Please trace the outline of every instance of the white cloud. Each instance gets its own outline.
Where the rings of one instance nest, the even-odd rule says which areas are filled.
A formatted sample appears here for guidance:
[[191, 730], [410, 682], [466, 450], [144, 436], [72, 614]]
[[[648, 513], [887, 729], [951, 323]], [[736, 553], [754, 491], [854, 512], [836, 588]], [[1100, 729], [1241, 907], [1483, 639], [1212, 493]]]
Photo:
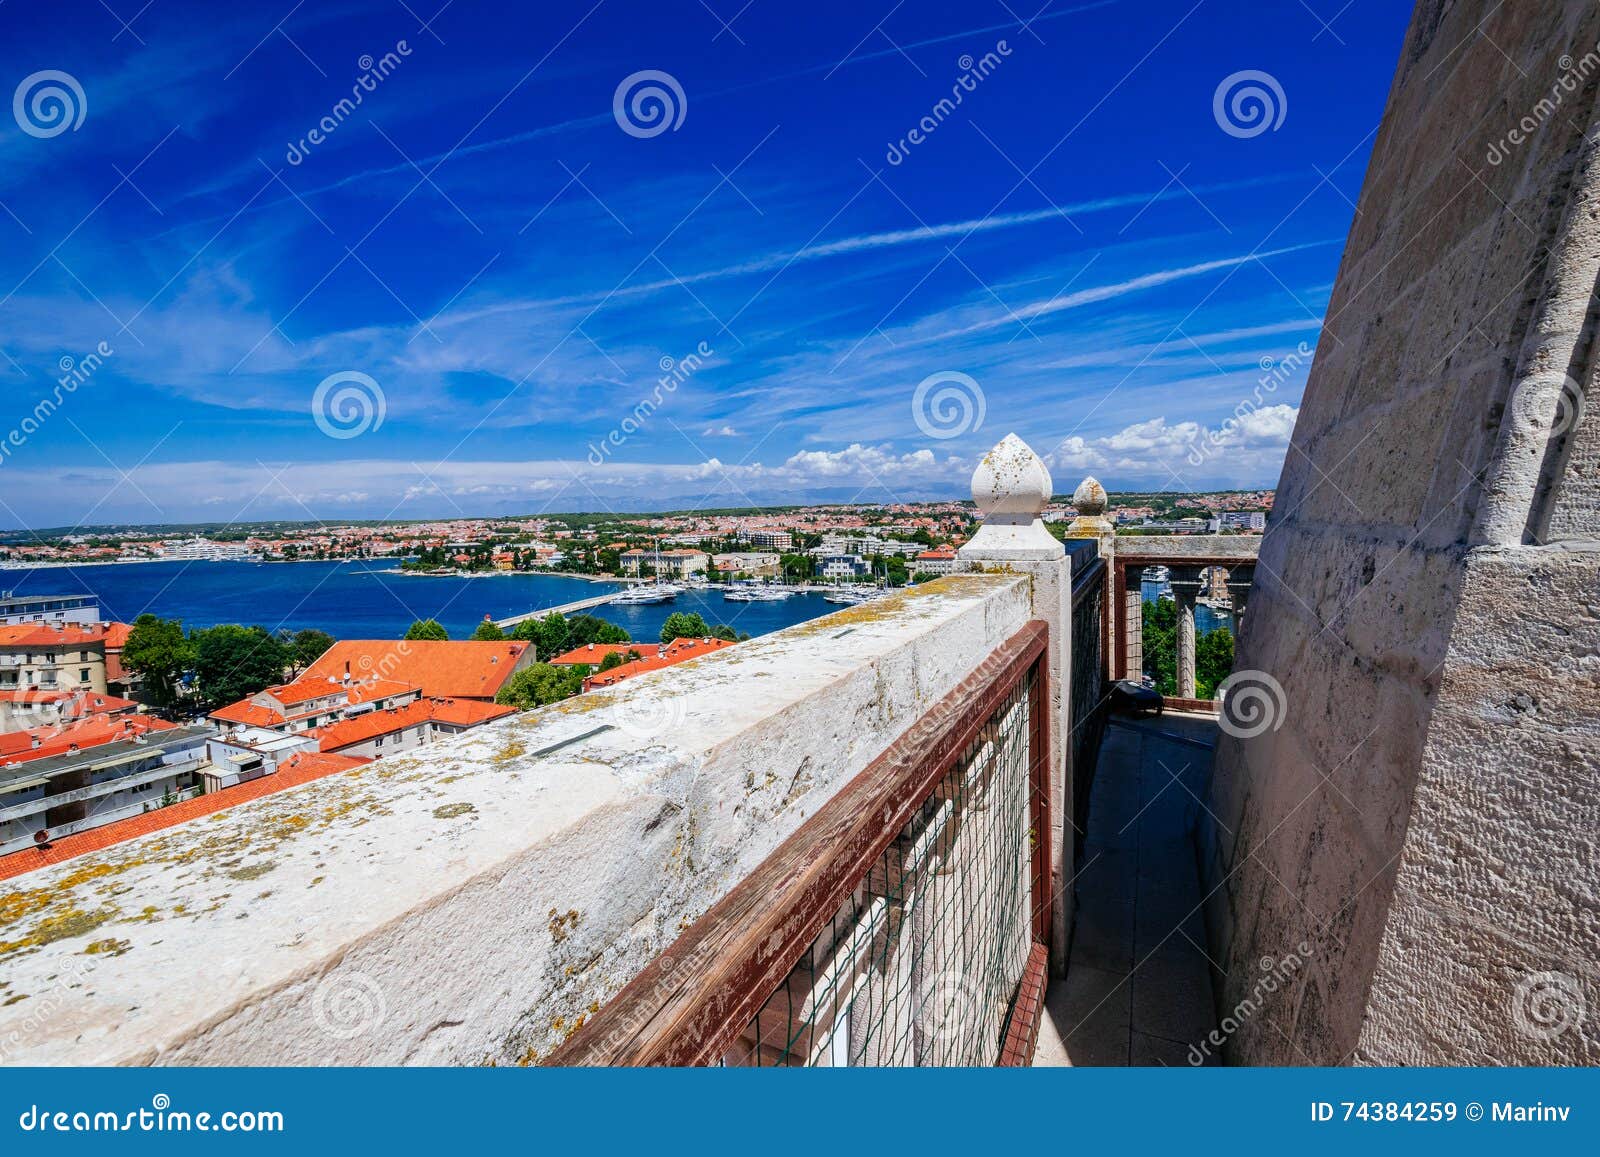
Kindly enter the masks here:
[[[91, 523], [290, 520], [464, 516], [580, 510], [691, 508], [712, 494], [720, 498], [711, 505], [766, 504], [847, 497], [860, 490], [866, 500], [960, 495], [972, 467], [954, 456], [939, 460], [927, 449], [897, 454], [891, 446], [852, 444], [841, 449], [800, 451], [779, 464], [726, 464], [714, 457], [695, 463], [651, 463], [611, 460], [597, 466], [586, 460], [404, 462], [373, 459], [352, 459], [280, 465], [217, 460], [139, 464], [124, 476], [111, 467], [63, 472], [9, 463], [0, 474], [7, 492], [48, 494], [50, 502], [26, 520], [34, 526], [68, 525], [88, 510]], [[0, 504], [0, 523], [19, 518], [7, 505]], [[196, 495], [196, 478], [205, 479], [206, 496]]]
[[1176, 489], [1223, 485], [1268, 485], [1280, 469], [1299, 408], [1283, 404], [1247, 411], [1213, 428], [1196, 421], [1169, 422], [1165, 416], [1154, 417], [1103, 437], [1068, 436], [1045, 458], [1050, 466], [1065, 473], [1096, 471], [1108, 476], [1100, 479], [1108, 485], [1149, 485]]

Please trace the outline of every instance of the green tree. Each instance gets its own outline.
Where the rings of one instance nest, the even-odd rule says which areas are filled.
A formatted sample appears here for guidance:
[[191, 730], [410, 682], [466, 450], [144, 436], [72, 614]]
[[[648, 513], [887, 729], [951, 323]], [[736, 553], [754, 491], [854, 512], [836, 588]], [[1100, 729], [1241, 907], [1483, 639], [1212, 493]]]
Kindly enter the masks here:
[[567, 650], [593, 643], [624, 643], [632, 641], [629, 633], [621, 627], [606, 620], [584, 614], [574, 616], [567, 620], [569, 632], [566, 642]]
[[449, 637], [444, 627], [432, 618], [424, 620], [419, 620], [413, 623], [404, 636], [406, 641], [447, 641]]
[[297, 672], [306, 669], [325, 653], [336, 641], [330, 634], [316, 629], [305, 629], [294, 634], [287, 644], [291, 649], [291, 662]]
[[810, 554], [791, 553], [780, 555], [780, 566], [783, 576], [792, 581], [802, 582], [811, 580], [815, 575], [815, 560]]
[[708, 624], [700, 613], [694, 612], [674, 612], [668, 616], [661, 631], [660, 640], [664, 645], [678, 638], [700, 638], [711, 637], [733, 642], [750, 638], [749, 634], [737, 632], [730, 626]]
[[475, 641], [501, 641], [506, 638], [505, 632], [491, 620], [486, 618], [478, 625], [471, 638]]
[[569, 629], [567, 620], [557, 612], [552, 612], [540, 618], [526, 619], [516, 625], [511, 637], [519, 641], [534, 643], [536, 657], [540, 659], [552, 658], [569, 649], [568, 642]]
[[497, 694], [495, 702], [525, 710], [566, 699], [581, 692], [583, 680], [590, 669], [581, 665], [554, 665], [546, 663], [536, 663], [514, 674]]
[[631, 648], [624, 652], [611, 652], [605, 655], [598, 667], [598, 672], [605, 672], [627, 663], [636, 661], [641, 658], [640, 652]]
[[1142, 646], [1144, 673], [1152, 677], [1156, 688], [1163, 695], [1176, 695], [1176, 634], [1177, 616], [1175, 603], [1169, 600], [1142, 603]]
[[293, 657], [279, 640], [260, 626], [246, 627], [228, 624], [193, 632], [191, 638], [194, 648], [194, 667], [201, 694], [208, 706], [217, 707], [245, 698], [281, 681]]
[[678, 638], [702, 638], [711, 634], [711, 629], [699, 612], [673, 612], [667, 618], [660, 632], [660, 640], [664, 645]]
[[[1156, 689], [1163, 695], [1177, 695], [1176, 647], [1178, 618], [1176, 604], [1169, 600], [1142, 603], [1144, 672], [1154, 679]], [[1213, 699], [1218, 685], [1231, 673], [1234, 659], [1234, 639], [1230, 630], [1224, 627], [1196, 634], [1196, 696], [1201, 699]]]
[[1215, 699], [1217, 687], [1232, 673], [1234, 658], [1234, 637], [1230, 630], [1224, 627], [1211, 630], [1199, 636], [1196, 645], [1196, 694], [1199, 699]]
[[122, 661], [126, 668], [142, 676], [149, 699], [159, 707], [170, 708], [177, 703], [179, 682], [184, 672], [193, 666], [195, 659], [194, 647], [184, 634], [181, 621], [162, 619], [146, 612], [136, 619], [123, 650]]

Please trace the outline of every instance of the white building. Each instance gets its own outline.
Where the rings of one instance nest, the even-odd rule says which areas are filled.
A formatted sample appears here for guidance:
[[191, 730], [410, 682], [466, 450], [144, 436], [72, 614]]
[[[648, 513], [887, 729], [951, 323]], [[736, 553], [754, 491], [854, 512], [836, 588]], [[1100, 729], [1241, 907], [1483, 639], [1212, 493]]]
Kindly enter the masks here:
[[793, 547], [793, 536], [790, 532], [769, 528], [743, 529], [737, 536], [742, 541], [747, 542], [754, 547], [783, 552], [791, 551]]
[[91, 595], [18, 595], [8, 591], [0, 593], [0, 626], [39, 622], [93, 624], [102, 620], [98, 599]]
[[315, 737], [300, 733], [288, 733], [261, 727], [240, 727], [207, 741], [207, 757], [211, 766], [202, 770], [206, 791], [211, 792], [276, 773], [280, 762], [298, 752], [317, 752], [320, 744]]
[[781, 557], [778, 553], [762, 552], [730, 552], [714, 555], [712, 559], [717, 570], [725, 576], [734, 577], [745, 575], [760, 577], [773, 577], [779, 574], [781, 566]]
[[832, 579], [851, 579], [865, 577], [871, 572], [868, 561], [854, 554], [836, 554], [824, 556], [818, 559], [818, 573], [820, 577]]
[[1215, 520], [1219, 530], [1237, 530], [1256, 533], [1264, 533], [1266, 526], [1266, 513], [1257, 511], [1249, 512], [1220, 512]]
[[655, 552], [636, 548], [622, 553], [619, 557], [621, 567], [625, 574], [638, 575], [645, 566], [653, 567], [658, 575], [665, 577], [682, 578], [692, 574], [705, 572], [709, 556], [704, 551], [696, 549], [677, 549]]
[[141, 734], [89, 747], [0, 766], [0, 855], [35, 845], [41, 832], [50, 840], [135, 816], [177, 798], [188, 798], [200, 785], [201, 770], [206, 766], [207, 740], [217, 733], [210, 726], [192, 725]]

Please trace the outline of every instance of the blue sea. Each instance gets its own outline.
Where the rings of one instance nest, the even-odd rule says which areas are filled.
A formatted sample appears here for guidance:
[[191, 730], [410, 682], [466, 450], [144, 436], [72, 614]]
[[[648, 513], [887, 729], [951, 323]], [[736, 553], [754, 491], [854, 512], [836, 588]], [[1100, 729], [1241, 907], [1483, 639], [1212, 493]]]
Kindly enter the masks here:
[[[531, 574], [507, 574], [475, 578], [412, 576], [389, 573], [397, 565], [392, 559], [348, 562], [253, 563], [249, 562], [164, 562], [0, 570], [0, 589], [25, 594], [92, 594], [100, 600], [104, 617], [129, 623], [146, 611], [198, 629], [225, 623], [262, 626], [270, 630], [316, 628], [342, 639], [400, 637], [414, 620], [432, 618], [442, 623], [452, 638], [467, 639], [485, 616], [500, 619], [603, 594], [608, 587], [579, 578]], [[798, 594], [778, 603], [729, 603], [720, 591], [690, 592], [671, 603], [651, 606], [600, 606], [587, 612], [624, 626], [635, 640], [655, 640], [666, 617], [674, 611], [699, 612], [711, 625], [724, 624], [756, 637], [840, 609], [817, 594]]]

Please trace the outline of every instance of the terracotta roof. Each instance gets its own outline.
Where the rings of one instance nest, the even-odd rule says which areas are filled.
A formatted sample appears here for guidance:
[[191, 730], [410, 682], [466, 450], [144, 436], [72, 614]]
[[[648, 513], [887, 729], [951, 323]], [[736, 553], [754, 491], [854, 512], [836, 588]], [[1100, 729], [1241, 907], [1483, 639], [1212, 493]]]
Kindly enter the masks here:
[[107, 634], [101, 625], [85, 626], [76, 624], [24, 623], [18, 624], [0, 625], [0, 647], [19, 647], [42, 648], [54, 646], [65, 647], [77, 647], [104, 642]]
[[445, 699], [421, 699], [401, 707], [365, 713], [311, 730], [305, 733], [318, 739], [322, 752], [333, 752], [411, 727], [436, 722], [457, 726], [470, 727], [515, 713], [515, 708], [474, 700]]
[[551, 664], [562, 665], [587, 665], [596, 666], [609, 654], [625, 655], [630, 650], [636, 651], [642, 656], [658, 648], [649, 644], [639, 643], [605, 644], [592, 643], [569, 651], [545, 661]]
[[110, 622], [103, 625], [105, 629], [105, 644], [108, 650], [120, 650], [125, 646], [132, 629], [132, 625], [119, 622]]
[[99, 714], [111, 714], [136, 710], [140, 705], [135, 701], [108, 695], [90, 692], [34, 689], [0, 690], [0, 701], [28, 705], [41, 705], [68, 702], [75, 704], [74, 717]]
[[316, 699], [337, 696], [343, 697], [347, 688], [342, 683], [325, 679], [312, 680], [303, 677], [292, 683], [270, 686], [264, 689], [260, 694], [271, 697], [286, 707], [290, 707]]
[[[398, 681], [378, 679], [347, 686], [319, 680], [309, 681], [303, 678], [291, 684], [266, 688], [260, 695], [269, 696], [286, 707], [291, 707], [318, 699], [336, 697], [340, 700], [340, 706], [353, 705], [419, 692], [416, 686]], [[316, 711], [287, 714], [269, 706], [256, 702], [254, 696], [215, 710], [209, 714], [213, 720], [276, 728], [291, 719], [315, 715]]]
[[[80, 750], [134, 737], [148, 732], [176, 729], [175, 724], [147, 715], [117, 715], [95, 714], [86, 718], [56, 725], [0, 734], [0, 763], [19, 763], [69, 752], [75, 747]], [[35, 738], [41, 740], [38, 747], [32, 746]]]
[[613, 685], [640, 674], [661, 669], [735, 645], [725, 640], [712, 638], [700, 639], [676, 639], [667, 647], [633, 662], [625, 663], [606, 672], [594, 674], [584, 680], [584, 690]]
[[420, 688], [413, 684], [395, 680], [376, 679], [365, 683], [352, 685], [349, 689], [349, 701], [352, 705], [386, 699], [409, 693], [420, 693]]
[[277, 710], [256, 704], [249, 700], [243, 700], [212, 711], [209, 718], [216, 722], [235, 723], [270, 728], [280, 726], [286, 721], [285, 715]]
[[377, 676], [417, 686], [425, 696], [493, 699], [528, 651], [530, 643], [514, 641], [441, 641], [350, 640], [337, 642], [303, 674], [301, 680], [343, 678], [347, 668], [353, 679]]
[[97, 851], [256, 799], [371, 762], [366, 758], [314, 753], [299, 753], [280, 763], [276, 773], [56, 840], [45, 848], [26, 848], [0, 857], [0, 880]]
[[432, 706], [431, 718], [436, 722], [456, 726], [474, 726], [515, 714], [517, 709], [510, 706], [474, 700], [448, 699], [425, 700]]

